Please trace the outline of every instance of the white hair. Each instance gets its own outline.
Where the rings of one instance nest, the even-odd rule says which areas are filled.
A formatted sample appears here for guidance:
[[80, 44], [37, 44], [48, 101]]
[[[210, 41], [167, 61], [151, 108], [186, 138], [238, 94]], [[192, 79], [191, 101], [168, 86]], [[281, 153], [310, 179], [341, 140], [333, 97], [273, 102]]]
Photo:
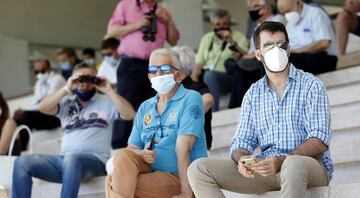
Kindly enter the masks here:
[[179, 55], [180, 63], [181, 61], [183, 67], [181, 68], [184, 72], [186, 75], [190, 75], [192, 72], [195, 66], [195, 53], [191, 47], [185, 45], [183, 46], [177, 46], [172, 48], [172, 50], [173, 50], [179, 54]]
[[157, 49], [152, 52], [149, 59], [151, 63], [151, 61], [152, 59], [157, 56], [169, 56], [171, 58], [171, 62], [172, 66], [176, 68], [177, 69], [182, 69], [182, 64], [179, 58], [179, 54], [173, 50], [172, 49], [164, 48], [159, 48], [161, 49]]

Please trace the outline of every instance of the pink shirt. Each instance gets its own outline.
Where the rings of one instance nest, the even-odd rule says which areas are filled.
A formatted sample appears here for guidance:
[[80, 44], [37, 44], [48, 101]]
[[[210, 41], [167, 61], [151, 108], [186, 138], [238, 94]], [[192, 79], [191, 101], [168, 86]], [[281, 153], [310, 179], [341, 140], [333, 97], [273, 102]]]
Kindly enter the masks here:
[[[156, 40], [155, 42], [147, 41], [148, 42], [143, 41], [143, 33], [139, 30], [130, 33], [121, 38], [121, 42], [117, 50], [119, 54], [124, 54], [128, 56], [137, 58], [145, 60], [148, 60], [152, 51], [159, 48], [163, 47], [167, 36], [167, 24], [162, 20], [158, 16], [157, 21], [157, 27]], [[136, 23], [144, 14], [152, 10], [154, 5], [148, 6], [144, 0], [141, 0], [141, 10], [137, 5], [135, 0], [122, 0], [118, 4], [108, 25], [108, 29], [113, 26], [118, 26]], [[164, 9], [168, 14], [169, 12], [163, 7], [158, 4], [157, 9]]]

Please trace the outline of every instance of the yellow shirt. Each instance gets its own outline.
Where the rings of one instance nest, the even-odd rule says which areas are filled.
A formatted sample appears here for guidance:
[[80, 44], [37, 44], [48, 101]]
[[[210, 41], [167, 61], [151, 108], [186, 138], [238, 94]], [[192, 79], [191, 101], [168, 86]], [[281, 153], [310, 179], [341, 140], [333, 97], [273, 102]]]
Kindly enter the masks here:
[[[203, 69], [210, 69], [214, 68], [214, 71], [225, 72], [224, 63], [226, 59], [230, 58], [233, 52], [229, 48], [229, 44], [227, 44], [225, 49], [222, 52], [221, 49], [224, 42], [218, 38], [213, 31], [206, 34], [202, 38], [198, 50], [196, 57], [196, 63], [203, 65]], [[233, 39], [237, 44], [240, 48], [246, 52], [248, 51], [248, 42], [245, 36], [240, 32], [232, 30], [232, 35]], [[210, 48], [211, 43], [213, 43], [211, 51]]]

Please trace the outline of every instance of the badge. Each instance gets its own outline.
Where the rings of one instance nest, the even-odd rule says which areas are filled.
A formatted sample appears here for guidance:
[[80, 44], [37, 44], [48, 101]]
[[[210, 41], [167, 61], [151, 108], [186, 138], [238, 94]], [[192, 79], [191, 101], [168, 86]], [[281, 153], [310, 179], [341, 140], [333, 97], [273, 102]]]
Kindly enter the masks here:
[[151, 123], [152, 119], [152, 118], [151, 114], [147, 114], [146, 116], [145, 114], [144, 121], [144, 125], [147, 126]]

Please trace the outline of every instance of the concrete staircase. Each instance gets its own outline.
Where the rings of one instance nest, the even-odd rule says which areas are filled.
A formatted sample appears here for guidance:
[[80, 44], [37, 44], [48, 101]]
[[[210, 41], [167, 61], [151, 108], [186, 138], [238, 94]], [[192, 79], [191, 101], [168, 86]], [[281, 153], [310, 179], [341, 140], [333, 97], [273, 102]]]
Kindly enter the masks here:
[[[359, 197], [360, 189], [360, 151], [357, 146], [360, 145], [360, 122], [359, 118], [360, 114], [360, 67], [353, 67], [317, 76], [324, 82], [328, 91], [329, 99], [331, 107], [332, 123], [332, 138], [330, 148], [332, 157], [335, 167], [334, 176], [329, 187], [313, 188], [309, 190], [307, 197], [350, 197]], [[210, 157], [229, 158], [229, 143], [234, 134], [240, 111], [240, 107], [236, 109], [224, 110], [213, 114], [212, 130], [214, 140], [212, 149], [210, 153]], [[279, 192], [271, 192], [260, 195], [243, 195], [234, 193], [226, 192], [227, 197], [251, 198], [270, 197], [279, 197]]]

